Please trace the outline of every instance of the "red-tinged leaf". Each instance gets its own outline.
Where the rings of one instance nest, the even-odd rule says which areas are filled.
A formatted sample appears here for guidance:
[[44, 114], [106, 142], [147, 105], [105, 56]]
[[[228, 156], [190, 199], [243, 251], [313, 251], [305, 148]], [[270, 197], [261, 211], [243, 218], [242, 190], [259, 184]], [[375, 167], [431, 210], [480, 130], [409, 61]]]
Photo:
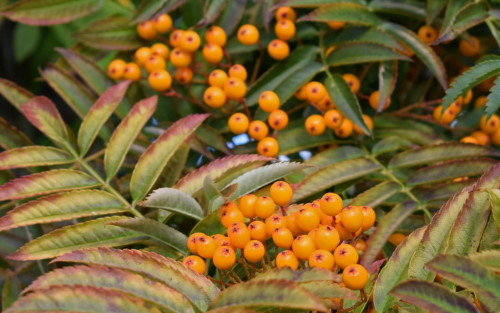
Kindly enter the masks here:
[[351, 3], [364, 4], [364, 0], [283, 0], [285, 1], [281, 1], [275, 6], [277, 7], [286, 6], [302, 8], [313, 8], [318, 7], [324, 5], [328, 5], [340, 2], [345, 3]]
[[104, 159], [104, 165], [106, 172], [107, 178], [110, 179], [116, 174], [123, 162], [128, 151], [143, 127], [155, 111], [157, 104], [157, 96], [153, 96], [135, 104], [133, 108], [117, 127], [114, 132], [106, 148]]
[[341, 276], [333, 272], [318, 268], [310, 267], [300, 271], [294, 271], [288, 267], [284, 267], [282, 268], [275, 268], [267, 271], [255, 277], [252, 281], [284, 280], [288, 280], [293, 281], [297, 283], [303, 283], [315, 281], [330, 281], [340, 283], [342, 280]]
[[11, 210], [4, 216], [0, 217], [0, 231], [25, 226], [44, 223], [50, 223], [90, 216], [94, 216], [118, 213], [127, 211], [127, 207], [118, 199], [112, 195], [104, 191], [96, 190], [77, 190], [79, 191], [66, 192], [48, 196], [25, 203]]
[[374, 289], [373, 300], [377, 312], [386, 312], [398, 300], [393, 296], [388, 293], [395, 285], [407, 278], [407, 267], [411, 257], [422, 239], [426, 227], [422, 227], [413, 232], [402, 242], [398, 246], [389, 259], [384, 267], [381, 271], [375, 283]]
[[30, 99], [29, 101], [22, 105], [22, 110], [27, 119], [37, 128], [51, 139], [60, 144], [64, 145], [68, 145], [68, 132], [60, 114], [53, 102], [49, 98], [42, 96], [37, 96]]
[[373, 13], [368, 10], [366, 6], [354, 3], [336, 3], [326, 6], [321, 6], [312, 12], [298, 19], [297, 22], [306, 21], [326, 22], [337, 21], [344, 22], [352, 24], [371, 26], [378, 26], [381, 22], [379, 18]]
[[0, 201], [9, 200], [21, 199], [63, 191], [76, 189], [96, 187], [100, 185], [95, 179], [83, 172], [74, 170], [59, 169], [61, 170], [54, 170], [28, 175], [15, 179], [0, 186]]
[[22, 286], [21, 282], [14, 273], [8, 271], [2, 288], [2, 293], [1, 297], [2, 303], [2, 311], [6, 311], [18, 298], [22, 290]]
[[113, 216], [96, 219], [57, 229], [33, 240], [29, 242], [8, 256], [9, 259], [23, 261], [53, 258], [80, 249], [94, 247], [117, 247], [140, 242], [146, 240], [147, 236], [135, 231], [125, 229], [117, 226], [109, 225], [110, 223], [130, 218], [125, 216]]
[[31, 145], [33, 144], [29, 138], [22, 132], [13, 126], [9, 124], [6, 120], [0, 117], [0, 147], [6, 150]]
[[204, 181], [206, 177], [210, 177], [214, 180], [217, 180], [224, 176], [227, 172], [246, 168], [250, 165], [260, 165], [275, 159], [255, 154], [251, 154], [247, 155], [239, 155], [229, 156], [215, 160], [191, 172], [182, 178], [174, 187], [190, 195], [194, 195], [202, 190]]
[[0, 170], [4, 170], [8, 169], [41, 166], [59, 165], [74, 162], [74, 160], [72, 156], [63, 150], [57, 148], [45, 146], [27, 146], [25, 147], [17, 148], [5, 151], [0, 154]]
[[21, 298], [16, 302], [5, 313], [38, 312], [96, 312], [145, 313], [154, 313], [158, 311], [148, 308], [144, 300], [126, 293], [122, 292], [87, 286], [55, 286], [49, 289], [39, 290], [29, 294]]
[[8, 80], [0, 78], [0, 94], [8, 101], [17, 109], [22, 112], [21, 106], [34, 96], [31, 92], [23, 88]]
[[103, 248], [95, 248], [76, 251], [56, 258], [53, 262], [62, 262], [79, 263], [109, 266], [138, 273], [163, 283], [177, 290], [187, 297], [199, 310], [205, 311], [212, 298], [218, 294], [219, 290], [203, 275], [198, 274], [176, 261], [164, 257], [152, 252], [141, 251], [137, 250], [122, 250]]
[[187, 298], [179, 292], [162, 283], [150, 279], [141, 275], [124, 270], [110, 267], [98, 266], [81, 266], [70, 266], [54, 270], [39, 278], [23, 291], [25, 293], [40, 290], [44, 290], [59, 286], [73, 287], [78, 286], [86, 286], [107, 289], [105, 290], [121, 291], [139, 298], [152, 304], [163, 310], [170, 312], [180, 312], [193, 313], [195, 312]]
[[486, 250], [478, 253], [473, 254], [469, 255], [470, 259], [491, 270], [498, 272], [500, 271], [500, 263], [497, 261], [500, 260], [500, 250]]
[[80, 154], [85, 155], [102, 127], [116, 109], [125, 95], [129, 85], [130, 85], [130, 81], [125, 81], [109, 88], [103, 93], [85, 116], [80, 127], [78, 134], [78, 145], [80, 149]]
[[378, 254], [390, 236], [406, 218], [414, 212], [416, 208], [416, 204], [413, 202], [406, 202], [397, 205], [379, 221], [374, 231], [367, 240], [367, 247], [361, 258], [360, 264], [366, 267], [374, 262]]
[[146, 199], [146, 200], [140, 203], [141, 206], [156, 208], [165, 210], [183, 215], [198, 220], [202, 219], [204, 215], [203, 210], [196, 200], [188, 194], [184, 193], [183, 191], [172, 188], [160, 188], [153, 191]]
[[132, 174], [130, 185], [131, 194], [134, 201], [139, 201], [143, 199], [151, 189], [164, 168], [170, 159], [181, 145], [186, 141], [209, 115], [207, 114], [194, 114], [179, 120], [172, 125], [149, 146], [139, 159]]
[[401, 191], [401, 186], [395, 182], [391, 181], [384, 181], [357, 195], [348, 205], [364, 205], [373, 207], [377, 206], [390, 197], [397, 193]]

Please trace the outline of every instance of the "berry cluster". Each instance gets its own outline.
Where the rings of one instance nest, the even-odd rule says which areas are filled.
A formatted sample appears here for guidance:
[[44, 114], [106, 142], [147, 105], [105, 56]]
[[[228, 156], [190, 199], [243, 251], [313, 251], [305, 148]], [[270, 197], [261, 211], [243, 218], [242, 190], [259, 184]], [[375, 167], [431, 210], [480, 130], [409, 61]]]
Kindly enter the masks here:
[[488, 119], [484, 115], [480, 120], [479, 125], [479, 130], [474, 131], [469, 135], [462, 138], [460, 142], [482, 145], [487, 145], [491, 142], [495, 145], [500, 145], [500, 119], [498, 115], [494, 114]]
[[216, 268], [223, 271], [231, 270], [236, 263], [241, 263], [247, 267], [249, 262], [256, 271], [259, 262], [263, 265], [259, 270], [264, 271], [269, 267], [289, 267], [294, 270], [309, 267], [317, 267], [332, 271], [342, 270], [343, 285], [354, 290], [363, 289], [368, 280], [369, 275], [366, 269], [358, 263], [359, 257], [366, 245], [361, 234], [374, 225], [376, 216], [374, 210], [368, 206], [344, 206], [341, 197], [334, 193], [326, 193], [321, 198], [310, 203], [289, 206], [293, 193], [291, 186], [283, 181], [277, 181], [269, 188], [269, 196], [246, 195], [240, 198], [238, 204], [229, 201], [219, 208], [220, 223], [227, 229], [227, 235], [217, 234], [210, 236], [200, 233], [194, 233], [189, 236], [187, 244], [189, 250], [193, 255], [186, 257], [183, 262], [188, 267], [204, 275], [206, 271], [205, 259], [211, 259]]

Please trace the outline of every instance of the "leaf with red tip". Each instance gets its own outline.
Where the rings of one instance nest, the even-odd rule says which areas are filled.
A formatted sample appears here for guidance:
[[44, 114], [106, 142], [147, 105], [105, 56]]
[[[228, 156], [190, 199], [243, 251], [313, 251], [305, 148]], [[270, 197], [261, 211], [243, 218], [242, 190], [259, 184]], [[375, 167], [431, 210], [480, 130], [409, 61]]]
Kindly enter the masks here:
[[13, 180], [0, 186], [0, 201], [9, 200], [21, 199], [63, 191], [76, 189], [96, 187], [100, 185], [95, 179], [83, 172], [74, 170], [60, 169], [62, 170], [52, 170], [21, 177]]
[[6, 120], [0, 117], [0, 147], [6, 150], [30, 145], [34, 145], [29, 138], [22, 132], [13, 126], [9, 124]]
[[22, 112], [21, 106], [34, 96], [31, 92], [23, 88], [8, 80], [0, 78], [0, 94], [7, 100], [17, 109]]
[[139, 159], [132, 174], [130, 185], [130, 189], [133, 200], [137, 202], [143, 199], [153, 186], [165, 166], [177, 150], [194, 132], [210, 114], [194, 114], [179, 120], [172, 125], [149, 146]]
[[57, 148], [45, 146], [27, 146], [25, 147], [17, 148], [5, 151], [0, 154], [0, 170], [29, 167], [42, 166], [59, 165], [74, 162], [74, 160], [72, 156], [63, 150]]

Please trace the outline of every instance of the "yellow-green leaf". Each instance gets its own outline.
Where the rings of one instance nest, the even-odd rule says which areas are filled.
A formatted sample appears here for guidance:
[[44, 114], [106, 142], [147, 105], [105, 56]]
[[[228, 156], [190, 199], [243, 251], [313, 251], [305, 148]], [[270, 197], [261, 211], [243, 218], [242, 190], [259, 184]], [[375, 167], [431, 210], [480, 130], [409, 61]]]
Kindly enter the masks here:
[[31, 92], [23, 88], [8, 80], [0, 78], [0, 94], [7, 100], [17, 109], [22, 112], [21, 106], [34, 96]]
[[188, 194], [184, 193], [183, 191], [171, 188], [162, 188], [154, 190], [145, 200], [139, 204], [146, 207], [162, 209], [190, 217], [199, 220], [203, 217], [203, 210], [196, 200]]
[[11, 149], [0, 153], [0, 170], [29, 167], [42, 166], [58, 165], [70, 163], [74, 161], [74, 158], [68, 153], [63, 150], [57, 148], [45, 146], [26, 146], [24, 147]]
[[321, 6], [312, 12], [298, 19], [298, 22], [303, 21], [309, 21], [326, 22], [337, 21], [360, 25], [375, 26], [379, 25], [381, 21], [374, 13], [370, 12], [366, 6], [354, 3], [335, 3], [330, 5]]
[[[31, 145], [33, 144], [29, 138], [22, 132], [13, 126], [9, 124], [6, 120], [0, 117], [0, 147], [6, 150], [13, 149], [19, 147]], [[1, 87], [1, 80], [0, 82], [0, 89]]]

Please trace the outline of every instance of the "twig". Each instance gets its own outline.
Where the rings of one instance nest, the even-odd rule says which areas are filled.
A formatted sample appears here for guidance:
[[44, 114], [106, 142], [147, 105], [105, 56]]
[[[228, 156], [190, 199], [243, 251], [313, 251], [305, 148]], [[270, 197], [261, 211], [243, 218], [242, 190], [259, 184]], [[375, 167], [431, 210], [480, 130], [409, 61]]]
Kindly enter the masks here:
[[342, 313], [349, 312], [353, 310], [361, 305], [365, 302], [366, 302], [367, 298], [366, 294], [364, 290], [360, 290], [361, 296], [362, 296], [360, 300], [350, 307], [343, 309], [337, 310], [337, 313]]

